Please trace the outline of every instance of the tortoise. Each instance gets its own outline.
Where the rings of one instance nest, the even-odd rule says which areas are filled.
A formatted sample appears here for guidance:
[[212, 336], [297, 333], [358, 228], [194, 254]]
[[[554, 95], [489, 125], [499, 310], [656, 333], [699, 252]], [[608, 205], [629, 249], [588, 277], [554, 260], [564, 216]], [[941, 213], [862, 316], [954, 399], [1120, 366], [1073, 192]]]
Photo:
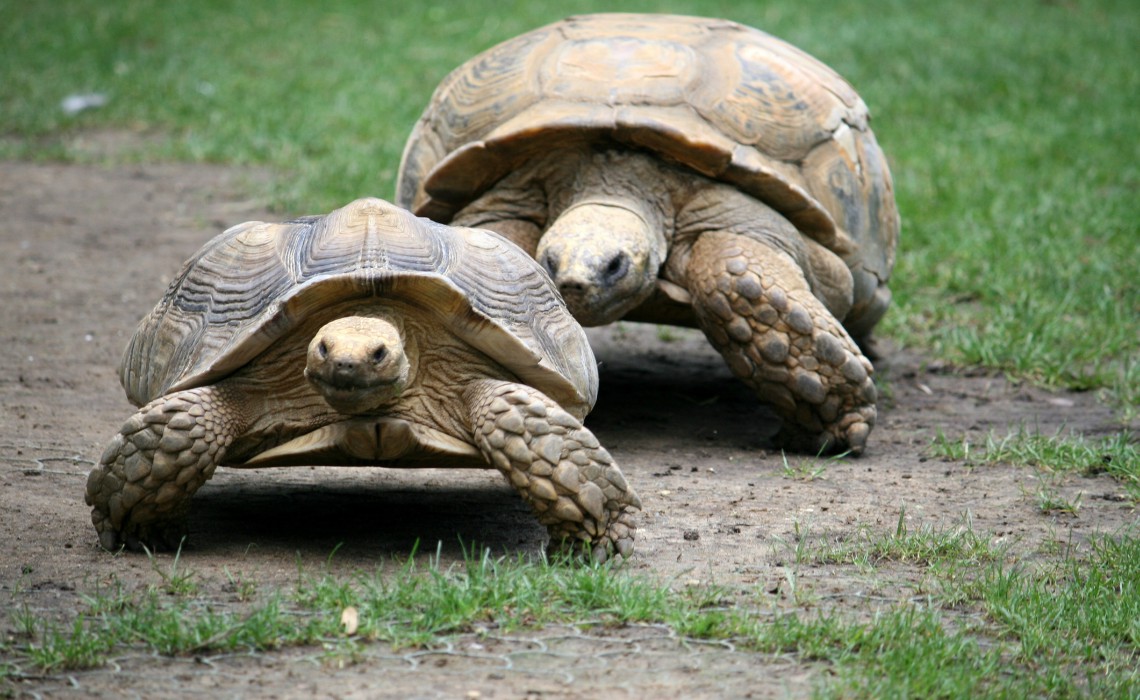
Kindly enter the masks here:
[[397, 203], [438, 221], [497, 230], [537, 258], [553, 278], [574, 317], [588, 327], [623, 319], [700, 327], [734, 374], [781, 415], [785, 445], [802, 449], [862, 452], [877, 415], [870, 332], [890, 304], [889, 277], [895, 261], [899, 222], [887, 161], [870, 129], [867, 105], [843, 78], [812, 56], [762, 31], [725, 20], [671, 15], [595, 14], [568, 18], [503, 42], [459, 66], [441, 82], [406, 143], [397, 182]]
[[125, 352], [119, 374], [129, 399], [140, 409], [126, 421], [88, 477], [85, 497], [103, 548], [177, 547], [185, 536], [190, 498], [219, 466], [368, 465], [387, 467], [494, 467], [503, 473], [549, 531], [552, 548], [586, 549], [597, 560], [631, 555], [639, 499], [607, 452], [582, 422], [598, 395], [597, 365], [583, 330], [568, 313], [548, 277], [531, 257], [493, 232], [442, 225], [416, 216], [381, 199], [359, 199], [325, 216], [304, 217], [278, 224], [248, 221], [213, 238], [186, 263], [154, 310], [142, 319]]

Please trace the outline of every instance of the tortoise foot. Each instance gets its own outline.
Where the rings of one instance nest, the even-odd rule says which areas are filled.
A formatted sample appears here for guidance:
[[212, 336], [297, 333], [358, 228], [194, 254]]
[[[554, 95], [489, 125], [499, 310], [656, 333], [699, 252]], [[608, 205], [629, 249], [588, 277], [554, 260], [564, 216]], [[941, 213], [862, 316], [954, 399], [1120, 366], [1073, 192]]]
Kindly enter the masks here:
[[778, 446], [791, 451], [823, 455], [849, 454], [855, 456], [861, 455], [865, 449], [867, 440], [876, 419], [876, 409], [872, 406], [865, 406], [848, 414], [842, 420], [827, 426], [821, 431], [793, 422], [785, 422], [775, 439]]
[[731, 370], [779, 413], [784, 423], [784, 440], [789, 447], [816, 453], [862, 452], [875, 421], [877, 392], [872, 379], [873, 367], [841, 325], [810, 291], [801, 269], [786, 254], [742, 237], [714, 234], [703, 236], [695, 246], [689, 269], [697, 316], [705, 333], [725, 359]]
[[628, 560], [633, 554], [636, 529], [633, 508], [627, 508], [610, 517], [603, 533], [588, 540], [577, 537], [573, 533], [565, 534], [555, 528], [551, 528], [551, 538], [547, 548], [548, 555], [587, 559], [595, 563], [604, 563], [611, 560]]
[[129, 549], [174, 549], [181, 545], [187, 531], [185, 523], [190, 498], [213, 473], [231, 439], [224, 410], [219, 413], [215, 393], [208, 388], [199, 388], [160, 398], [143, 407], [126, 422], [104, 451], [99, 463], [88, 476], [85, 500], [92, 508], [92, 521], [103, 548], [114, 551], [124, 546]]
[[127, 523], [126, 529], [116, 530], [109, 527], [102, 529], [96, 524], [100, 546], [106, 550], [114, 552], [123, 549], [135, 552], [157, 552], [176, 551], [183, 547], [188, 535], [187, 520], [183, 517], [175, 520], [156, 521], [145, 523]]
[[529, 386], [500, 382], [486, 382], [476, 389], [478, 396], [474, 403], [475, 442], [490, 462], [503, 473], [548, 529], [552, 548], [576, 551], [584, 546], [596, 562], [617, 555], [626, 558], [632, 555], [636, 528], [632, 514], [641, 507], [640, 500], [608, 453], [591, 432], [550, 398]]

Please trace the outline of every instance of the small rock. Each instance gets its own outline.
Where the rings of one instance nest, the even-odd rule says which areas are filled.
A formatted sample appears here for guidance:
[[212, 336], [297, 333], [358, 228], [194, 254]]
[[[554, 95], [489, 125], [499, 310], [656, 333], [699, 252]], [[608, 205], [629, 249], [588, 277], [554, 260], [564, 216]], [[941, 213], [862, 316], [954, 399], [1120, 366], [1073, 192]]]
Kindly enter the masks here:
[[86, 94], [73, 94], [66, 97], [61, 101], [60, 106], [61, 110], [66, 114], [70, 116], [86, 110], [102, 107], [107, 104], [107, 99], [106, 95], [99, 93], [90, 93]]
[[352, 606], [342, 609], [341, 622], [342, 630], [346, 636], [351, 636], [355, 634], [358, 628], [359, 618], [357, 609]]

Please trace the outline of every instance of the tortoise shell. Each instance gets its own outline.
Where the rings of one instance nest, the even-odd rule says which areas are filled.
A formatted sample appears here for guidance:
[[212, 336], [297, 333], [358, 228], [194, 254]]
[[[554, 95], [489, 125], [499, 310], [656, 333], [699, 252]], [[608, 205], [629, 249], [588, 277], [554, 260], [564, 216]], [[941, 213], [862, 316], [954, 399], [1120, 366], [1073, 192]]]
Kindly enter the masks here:
[[457, 68], [441, 82], [406, 144], [397, 185], [397, 203], [443, 223], [521, 164], [565, 144], [600, 143], [643, 149], [756, 197], [786, 216], [798, 229], [840, 255], [852, 268], [860, 266], [885, 281], [893, 267], [899, 224], [887, 161], [868, 125], [868, 108], [851, 86], [832, 69], [801, 50], [762, 31], [725, 20], [670, 15], [598, 14], [571, 17], [503, 42]]
[[168, 393], [213, 383], [249, 363], [309, 318], [329, 306], [393, 300], [465, 341], [580, 418], [590, 410], [597, 396], [597, 366], [583, 331], [566, 310], [551, 282], [528, 255], [496, 234], [480, 230], [446, 226], [423, 219], [380, 199], [361, 199], [322, 217], [305, 217], [281, 224], [250, 222], [236, 226], [215, 237], [187, 261], [155, 309], [142, 320], [129, 343], [121, 364], [120, 378], [130, 400], [138, 406]]

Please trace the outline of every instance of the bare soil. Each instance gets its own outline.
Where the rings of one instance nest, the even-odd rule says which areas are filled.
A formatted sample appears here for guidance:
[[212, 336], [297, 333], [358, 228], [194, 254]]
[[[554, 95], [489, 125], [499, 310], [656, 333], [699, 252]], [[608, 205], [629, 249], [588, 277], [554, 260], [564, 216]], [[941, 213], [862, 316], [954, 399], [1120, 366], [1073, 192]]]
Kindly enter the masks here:
[[[885, 399], [865, 457], [831, 461], [783, 455], [769, 444], [777, 422], [730, 374], [697, 331], [620, 324], [590, 331], [601, 366], [601, 397], [587, 423], [616, 459], [645, 502], [632, 574], [656, 576], [680, 586], [711, 582], [779, 603], [787, 600], [790, 558], [798, 535], [838, 540], [893, 529], [902, 512], [908, 527], [954, 528], [969, 518], [975, 529], [1030, 555], [1135, 521], [1134, 508], [1107, 476], [1049, 481], [1060, 497], [1082, 503], [1078, 515], [1041, 512], [1036, 499], [1045, 477], [1028, 468], [965, 465], [928, 456], [935, 433], [981, 440], [987, 432], [1068, 430], [1093, 436], [1118, 432], [1122, 427], [1091, 393], [1051, 393], [982, 372], [964, 372], [888, 346], [876, 366]], [[0, 162], [0, 339], [0, 533], [0, 634], [14, 636], [17, 609], [64, 621], [80, 608], [82, 594], [112, 580], [132, 591], [159, 580], [147, 557], [100, 550], [83, 499], [85, 477], [105, 444], [132, 411], [116, 379], [119, 356], [138, 319], [157, 301], [183, 260], [224, 227], [250, 219], [283, 220], [251, 196], [264, 174], [208, 166], [152, 164], [110, 167]], [[395, 650], [374, 643], [346, 667], [328, 663], [318, 648], [175, 659], [132, 652], [97, 670], [18, 678], [5, 692], [27, 697], [398, 697], [402, 698], [777, 697], [806, 695], [821, 669], [786, 657], [738, 652], [730, 645], [677, 640], [666, 628], [639, 626], [605, 631], [558, 627], [500, 636], [493, 631], [455, 637], [444, 650]], [[495, 471], [282, 468], [252, 471], [222, 469], [198, 495], [181, 566], [193, 571], [202, 597], [222, 606], [234, 599], [234, 579], [290, 591], [300, 571], [368, 571], [414, 551], [440, 551], [445, 563], [462, 557], [462, 543], [479, 543], [505, 555], [541, 552], [545, 533]], [[864, 615], [912, 595], [922, 571], [888, 563], [874, 572], [835, 566], [796, 567], [796, 581], [817, 604]], [[824, 470], [813, 478], [791, 478], [796, 468]]]

